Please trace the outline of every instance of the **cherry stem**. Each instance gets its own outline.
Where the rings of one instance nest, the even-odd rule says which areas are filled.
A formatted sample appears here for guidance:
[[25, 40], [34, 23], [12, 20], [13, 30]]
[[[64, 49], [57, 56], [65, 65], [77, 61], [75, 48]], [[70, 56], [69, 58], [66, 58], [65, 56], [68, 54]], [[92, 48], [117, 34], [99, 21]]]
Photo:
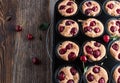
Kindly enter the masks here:
[[20, 25], [22, 26], [26, 24], [26, 22], [24, 22]]
[[119, 37], [117, 36], [111, 36], [110, 39], [115, 40]]

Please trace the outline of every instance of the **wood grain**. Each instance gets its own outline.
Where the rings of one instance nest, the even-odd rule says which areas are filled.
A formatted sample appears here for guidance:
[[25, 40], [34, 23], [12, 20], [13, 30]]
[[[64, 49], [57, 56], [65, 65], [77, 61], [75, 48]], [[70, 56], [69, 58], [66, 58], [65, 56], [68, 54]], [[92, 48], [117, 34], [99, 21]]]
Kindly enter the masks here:
[[[51, 81], [50, 62], [46, 52], [45, 43], [46, 31], [40, 31], [38, 28], [39, 25], [44, 22], [48, 22], [50, 21], [49, 14], [49, 10], [48, 12], [49, 6], [49, 0], [0, 0], [0, 83], [50, 83]], [[31, 62], [31, 58], [34, 56], [36, 56], [41, 60], [41, 64], [37, 66], [32, 64]], [[35, 39], [32, 41], [28, 41], [26, 37], [26, 36], [29, 32], [30, 33], [34, 35]], [[21, 32], [15, 32], [15, 30], [14, 30], [16, 25], [20, 25], [23, 27], [23, 31]], [[38, 38], [41, 36], [42, 37], [42, 41]], [[9, 21], [7, 20], [10, 16], [11, 18]]]

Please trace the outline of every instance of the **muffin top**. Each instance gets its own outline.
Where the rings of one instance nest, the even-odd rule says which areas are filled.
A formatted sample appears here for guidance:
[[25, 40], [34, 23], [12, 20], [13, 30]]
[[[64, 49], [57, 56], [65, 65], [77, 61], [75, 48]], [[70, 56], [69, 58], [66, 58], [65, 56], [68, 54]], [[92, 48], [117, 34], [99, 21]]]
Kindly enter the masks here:
[[78, 8], [76, 2], [75, 4], [74, 0], [63, 0], [63, 1], [59, 3], [58, 8], [59, 13], [63, 16], [65, 16], [65, 17], [74, 15], [77, 11]]
[[110, 53], [114, 59], [117, 59], [115, 60], [120, 61], [120, 40], [117, 40], [113, 42], [110, 47]]
[[101, 36], [104, 31], [104, 27], [102, 23], [98, 20], [93, 18], [90, 18], [84, 21], [83, 22], [82, 24], [83, 30], [86, 36], [87, 35], [88, 37], [92, 37], [93, 38]]
[[89, 60], [94, 61], [99, 61], [105, 56], [106, 52], [105, 46], [102, 44], [98, 42], [94, 41], [89, 41], [88, 43], [87, 41], [83, 48], [84, 55], [86, 55], [87, 56]]
[[107, 27], [108, 31], [109, 32], [111, 36], [116, 36], [120, 37], [120, 20], [118, 19], [113, 19], [109, 20], [109, 22], [107, 23]]
[[85, 75], [87, 82], [88, 83], [107, 83], [108, 81], [108, 76], [107, 72], [103, 67], [96, 65], [95, 66], [91, 66], [87, 71], [85, 74]]
[[66, 66], [66, 67], [61, 68], [58, 73], [57, 76], [58, 81], [59, 79], [59, 83], [79, 83], [80, 77], [79, 73], [74, 67], [70, 66]]
[[112, 1], [108, 1], [105, 5], [105, 9], [108, 14], [112, 16], [120, 16], [120, 2], [116, 0], [110, 0]]
[[99, 3], [95, 2], [97, 1], [87, 0], [89, 1], [85, 1], [82, 5], [82, 12], [88, 16], [95, 16], [99, 14], [101, 10]]
[[113, 78], [115, 82], [116, 83], [120, 83], [120, 65], [116, 67], [113, 73]]
[[72, 37], [76, 35], [77, 35], [77, 34], [79, 31], [79, 27], [78, 23], [73, 20], [69, 19], [64, 19], [66, 20], [63, 20], [59, 23], [58, 28], [59, 33], [63, 36], [66, 37]]
[[58, 56], [62, 59], [66, 61], [71, 61], [75, 60], [78, 56], [79, 52], [79, 47], [76, 43], [69, 41], [65, 41], [60, 44], [59, 45], [57, 49]]

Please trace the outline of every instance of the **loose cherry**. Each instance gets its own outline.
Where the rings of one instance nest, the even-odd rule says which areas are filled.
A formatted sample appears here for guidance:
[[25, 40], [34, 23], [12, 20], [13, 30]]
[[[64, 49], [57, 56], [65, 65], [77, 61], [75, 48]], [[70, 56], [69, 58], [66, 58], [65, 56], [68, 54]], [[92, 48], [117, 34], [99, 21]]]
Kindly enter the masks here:
[[80, 57], [80, 60], [83, 62], [87, 62], [87, 57], [84, 55]]
[[39, 65], [40, 64], [40, 60], [36, 57], [32, 57], [32, 63], [36, 65]]
[[27, 34], [27, 39], [29, 40], [33, 40], [33, 38], [34, 38], [32, 34]]
[[15, 30], [17, 31], [15, 32], [19, 32], [22, 31], [22, 27], [19, 25], [17, 25]]
[[110, 36], [108, 35], [104, 35], [103, 37], [103, 41], [107, 43], [110, 41]]

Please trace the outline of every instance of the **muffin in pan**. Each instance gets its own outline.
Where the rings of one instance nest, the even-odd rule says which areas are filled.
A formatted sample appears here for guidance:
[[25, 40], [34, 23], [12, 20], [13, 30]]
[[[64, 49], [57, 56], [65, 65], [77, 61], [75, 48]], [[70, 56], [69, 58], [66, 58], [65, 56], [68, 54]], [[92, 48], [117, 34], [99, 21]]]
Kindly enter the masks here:
[[107, 23], [107, 29], [108, 33], [112, 36], [115, 36], [120, 37], [120, 19], [118, 19], [112, 18], [114, 19], [110, 19]]
[[61, 15], [66, 17], [71, 16], [72, 16], [77, 13], [78, 7], [74, 0], [64, 0], [60, 2], [58, 6], [58, 10]]
[[102, 67], [97, 65], [89, 67], [85, 74], [85, 77], [87, 81], [87, 83], [108, 83], [108, 74], [106, 70]]
[[60, 22], [57, 27], [58, 29], [58, 31], [62, 36], [67, 37], [72, 37], [77, 35], [79, 31], [79, 26], [77, 22], [73, 20], [69, 19], [65, 19], [61, 21]]
[[105, 4], [105, 7], [104, 8], [108, 15], [109, 14], [111, 16], [120, 16], [120, 1], [116, 0], [110, 0], [111, 1], [107, 1]]
[[110, 49], [110, 53], [113, 58], [118, 61], [120, 61], [120, 40], [115, 40], [117, 41], [113, 41], [110, 46], [109, 51]]
[[94, 18], [90, 18], [86, 20], [85, 19], [82, 23], [82, 26], [84, 34], [88, 36], [89, 37], [94, 38], [98, 37], [102, 35], [104, 31], [104, 27], [102, 23], [103, 22], [101, 22], [98, 20]]
[[66, 67], [62, 67], [57, 73], [57, 78], [56, 76], [57, 79], [57, 83], [79, 83], [80, 79], [80, 74], [76, 68], [72, 66], [64, 66]]
[[82, 5], [82, 10], [83, 14], [84, 14], [88, 16], [98, 16], [96, 15], [100, 14], [101, 8], [98, 2], [97, 2], [93, 0], [86, 0], [88, 1], [84, 1]]
[[80, 48], [79, 47], [77, 44], [71, 41], [66, 41], [62, 42], [62, 43], [58, 45], [57, 49], [57, 53], [59, 57], [63, 60], [68, 61], [73, 61], [78, 57]]
[[84, 55], [86, 55], [90, 61], [99, 61], [103, 59], [104, 56], [105, 58], [106, 53], [106, 49], [104, 45], [96, 41], [88, 41], [88, 43], [87, 41], [83, 47], [83, 51]]
[[113, 72], [113, 76], [112, 74], [114, 82], [116, 83], [120, 83], [120, 65], [118, 65], [114, 68]]

